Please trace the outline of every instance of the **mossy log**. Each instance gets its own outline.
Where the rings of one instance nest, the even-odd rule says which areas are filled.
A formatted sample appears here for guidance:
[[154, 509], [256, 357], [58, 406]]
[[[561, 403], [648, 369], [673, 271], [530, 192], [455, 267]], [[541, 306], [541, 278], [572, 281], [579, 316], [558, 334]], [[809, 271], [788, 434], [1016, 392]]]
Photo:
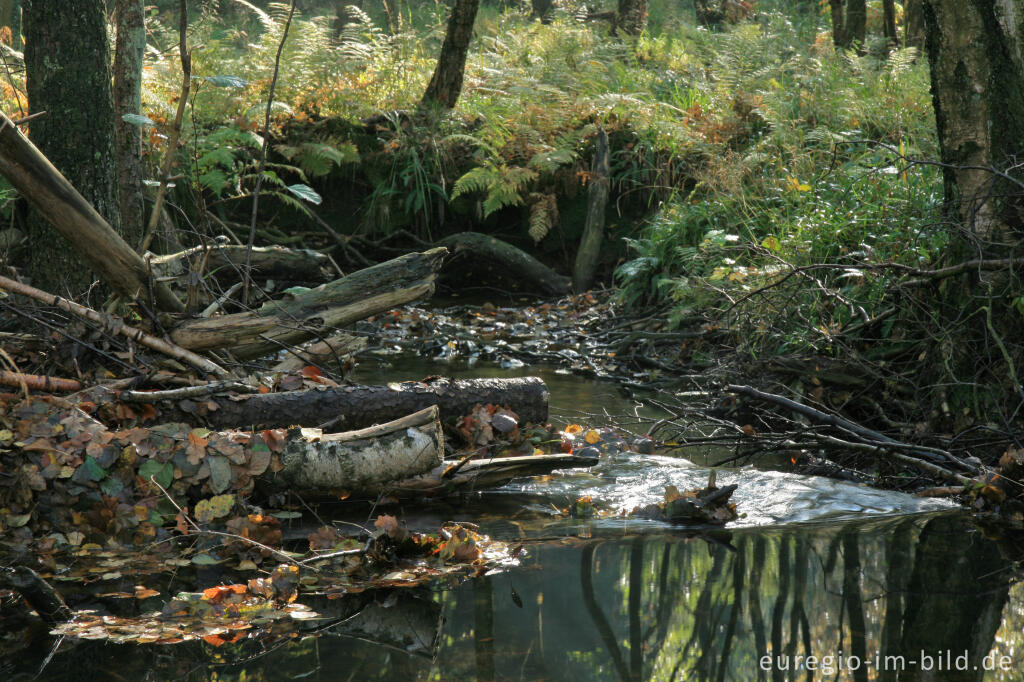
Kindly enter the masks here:
[[[246, 245], [216, 244], [210, 247], [196, 247], [172, 254], [148, 257], [149, 263], [155, 275], [160, 278], [181, 278], [181, 285], [185, 284], [191, 270], [198, 270], [204, 275], [208, 273], [224, 284], [231, 284], [241, 279], [246, 259]], [[307, 249], [295, 249], [274, 246], [270, 247], [256, 247], [252, 249], [251, 262], [253, 277], [289, 282], [320, 283], [330, 280], [333, 269], [327, 256], [319, 252]]]
[[511, 277], [538, 288], [541, 293], [557, 296], [562, 296], [569, 293], [571, 279], [559, 274], [526, 252], [511, 244], [484, 234], [473, 232], [463, 232], [450, 235], [440, 240], [436, 244], [449, 248], [453, 253], [452, 263], [456, 263], [456, 258], [469, 257], [475, 261], [484, 260], [495, 264]]
[[269, 302], [255, 311], [187, 321], [175, 328], [170, 335], [176, 345], [195, 351], [230, 348], [234, 356], [240, 359], [256, 358], [329, 334], [335, 329], [356, 321], [433, 294], [436, 275], [448, 251], [442, 247], [423, 252], [408, 254], [349, 275], [296, 295]]
[[292, 426], [313, 426], [330, 422], [346, 429], [355, 429], [394, 419], [433, 405], [439, 406], [441, 420], [446, 424], [470, 413], [476, 404], [490, 404], [506, 406], [518, 415], [521, 423], [543, 423], [547, 421], [549, 393], [542, 379], [535, 377], [506, 379], [433, 380], [428, 383], [414, 382], [384, 386], [344, 386], [325, 389], [226, 397], [214, 396], [195, 403], [181, 401], [168, 405], [160, 405], [160, 421], [201, 423], [208, 428], [278, 428]]

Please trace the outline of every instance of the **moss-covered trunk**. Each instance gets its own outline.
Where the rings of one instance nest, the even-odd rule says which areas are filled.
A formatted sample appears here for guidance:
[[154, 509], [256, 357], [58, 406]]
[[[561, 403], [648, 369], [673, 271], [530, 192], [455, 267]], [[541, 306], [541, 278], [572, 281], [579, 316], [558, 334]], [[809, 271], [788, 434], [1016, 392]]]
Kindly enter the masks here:
[[141, 114], [141, 91], [143, 59], [146, 41], [144, 0], [116, 0], [115, 11], [117, 32], [114, 71], [113, 93], [115, 113], [115, 127], [118, 161], [118, 181], [122, 229], [129, 244], [137, 247], [146, 223], [145, 217], [142, 154], [142, 128], [123, 119], [125, 114]]
[[[942, 160], [945, 164], [946, 199], [958, 202], [962, 222], [973, 234], [985, 241], [1017, 242], [1017, 230], [1024, 229], [1024, 194], [1019, 183], [1024, 181], [1024, 172], [1019, 163], [1024, 144], [1024, 23], [1020, 18], [1024, 12], [1024, 0], [924, 0], [923, 8], [931, 73], [932, 89]], [[1005, 170], [1005, 175], [994, 174], [991, 169]]]
[[446, 34], [436, 68], [421, 102], [424, 106], [439, 105], [449, 109], [454, 107], [461, 93], [466, 59], [480, 0], [455, 0], [451, 15], [448, 22]]
[[842, 47], [847, 48], [855, 46], [862, 52], [866, 37], [866, 21], [867, 15], [866, 0], [846, 0], [846, 13]]
[[904, 47], [914, 47], [920, 49], [924, 48], [925, 32], [923, 13], [923, 0], [907, 0], [904, 4]]
[[[23, 9], [27, 90], [31, 113], [47, 112], [30, 123], [30, 135], [33, 142], [81, 193], [115, 230], [121, 231], [116, 176], [117, 163], [105, 8], [102, 0], [24, 0]], [[28, 260], [35, 283], [45, 288], [61, 292], [66, 286], [77, 292], [89, 285], [92, 278], [79, 257], [42, 218], [33, 215], [28, 222]]]

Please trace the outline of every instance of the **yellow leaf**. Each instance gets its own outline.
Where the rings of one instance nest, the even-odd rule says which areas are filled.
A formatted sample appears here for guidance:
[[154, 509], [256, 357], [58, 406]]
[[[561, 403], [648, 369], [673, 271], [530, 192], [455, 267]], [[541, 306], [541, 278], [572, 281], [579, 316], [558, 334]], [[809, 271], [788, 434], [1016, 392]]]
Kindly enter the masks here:
[[590, 429], [584, 434], [584, 438], [587, 443], [592, 445], [598, 443], [601, 439], [600, 435], [595, 429]]

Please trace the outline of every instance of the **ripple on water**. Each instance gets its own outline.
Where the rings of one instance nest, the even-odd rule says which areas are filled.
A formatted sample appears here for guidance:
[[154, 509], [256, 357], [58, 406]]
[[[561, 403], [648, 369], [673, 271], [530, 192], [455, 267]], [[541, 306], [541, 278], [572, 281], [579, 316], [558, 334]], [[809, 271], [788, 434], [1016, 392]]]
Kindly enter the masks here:
[[[914, 513], [956, 508], [954, 504], [945, 500], [917, 497], [901, 492], [881, 490], [844, 481], [782, 472], [761, 470], [750, 466], [741, 468], [718, 469], [718, 485], [739, 485], [732, 499], [742, 517], [729, 527], [755, 526], [853, 519], [866, 517]], [[548, 477], [514, 482], [504, 487], [501, 491], [549, 498], [554, 505], [564, 504], [565, 500], [591, 495], [598, 507], [624, 511], [663, 500], [665, 486], [673, 485], [682, 490], [704, 487], [710, 471], [681, 458], [623, 453], [603, 459], [592, 469], [565, 472]]]

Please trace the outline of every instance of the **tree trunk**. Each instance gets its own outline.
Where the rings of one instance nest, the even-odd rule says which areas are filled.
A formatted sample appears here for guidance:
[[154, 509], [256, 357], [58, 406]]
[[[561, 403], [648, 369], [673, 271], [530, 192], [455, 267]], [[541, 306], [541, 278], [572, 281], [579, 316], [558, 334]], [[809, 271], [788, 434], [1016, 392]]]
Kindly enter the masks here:
[[[996, 3], [980, 0], [924, 0], [923, 8], [931, 73], [933, 99], [942, 160], [948, 166], [944, 169], [946, 199], [958, 202], [962, 224], [985, 241], [1018, 241], [1010, 231], [1024, 229], [1024, 195], [1019, 184], [1024, 178], [1018, 160], [1024, 135], [1024, 55], [1021, 51], [1024, 26], [1010, 19], [1024, 12], [1024, 0], [1002, 0]], [[999, 177], [990, 168], [1005, 170], [1009, 177]]]
[[573, 275], [573, 287], [578, 294], [590, 288], [600, 253], [605, 225], [605, 216], [609, 192], [609, 158], [608, 137], [604, 130], [600, 129], [595, 140], [595, 150], [589, 182], [588, 199], [588, 212], [575, 263]]
[[[23, 13], [25, 40], [26, 86], [31, 114], [46, 111], [46, 115], [31, 121], [31, 137], [36, 146], [85, 198], [117, 233], [121, 230], [116, 176], [117, 162], [106, 18], [103, 0], [25, 0]], [[41, 216], [36, 215], [29, 222], [29, 261], [35, 282], [52, 291], [63, 291], [65, 286], [76, 292], [84, 289], [92, 282], [88, 271], [81, 267], [81, 256], [55, 236]]]
[[845, 47], [845, 0], [829, 0], [830, 9], [832, 24], [833, 43], [836, 48], [841, 48]]
[[856, 46], [859, 53], [863, 53], [866, 36], [866, 20], [867, 16], [866, 5], [866, 0], [846, 0], [846, 15], [844, 25], [843, 48], [848, 49]]
[[21, 9], [21, 0], [0, 0], [0, 27], [6, 26], [10, 28], [11, 32], [11, 37], [10, 46], [17, 51], [23, 49], [22, 34]]
[[923, 0], [907, 0], [904, 5], [904, 47], [914, 47], [919, 49], [923, 49], [925, 41], [925, 31], [923, 11]]
[[[0, 112], [0, 172], [29, 204], [53, 225], [70, 246], [68, 250], [79, 255], [110, 287], [128, 302], [138, 297], [148, 301], [151, 292], [157, 309], [178, 313], [185, 307], [162, 282], [151, 282], [145, 262], [112, 228], [2, 112]], [[42, 259], [46, 253], [52, 254], [63, 242], [37, 246], [43, 253], [37, 256]]]
[[[246, 246], [217, 244], [209, 247], [196, 247], [172, 254], [150, 257], [148, 261], [155, 276], [164, 279], [170, 277], [179, 278], [182, 286], [186, 285], [190, 272], [195, 271], [204, 275], [208, 273], [224, 286], [240, 281], [246, 258]], [[328, 257], [316, 251], [305, 249], [293, 249], [277, 246], [265, 247], [254, 247], [250, 256], [253, 278], [272, 279], [279, 283], [319, 284], [330, 280], [333, 271]]]
[[327, 389], [228, 397], [212, 397], [194, 404], [184, 401], [170, 405], [160, 405], [160, 421], [201, 423], [208, 428], [279, 428], [297, 425], [313, 426], [338, 420], [339, 428], [357, 429], [404, 416], [433, 405], [439, 405], [441, 422], [448, 424], [470, 413], [476, 404], [506, 405], [519, 416], [520, 423], [546, 423], [548, 416], [549, 393], [543, 381], [535, 377], [510, 379], [435, 380], [428, 383], [414, 382], [384, 386], [344, 386]]
[[891, 50], [899, 47], [899, 40], [897, 35], [895, 5], [894, 0], [883, 0], [883, 31], [884, 35], [887, 40], [887, 48]]
[[479, 5], [479, 0], [454, 0], [454, 5], [448, 22], [446, 34], [434, 73], [421, 102], [421, 106], [439, 106], [450, 109], [454, 107], [461, 93], [468, 50], [472, 36], [475, 19]]
[[634, 36], [639, 36], [645, 29], [647, 25], [648, 11], [648, 0], [618, 0], [617, 16], [616, 21], [616, 28], [627, 35]]
[[117, 29], [113, 88], [118, 164], [118, 185], [122, 228], [126, 241], [131, 245], [138, 245], [145, 230], [144, 183], [144, 173], [142, 161], [142, 128], [123, 119], [124, 114], [140, 115], [142, 105], [141, 92], [143, 61], [146, 43], [145, 16], [143, 0], [116, 0], [115, 11]]

